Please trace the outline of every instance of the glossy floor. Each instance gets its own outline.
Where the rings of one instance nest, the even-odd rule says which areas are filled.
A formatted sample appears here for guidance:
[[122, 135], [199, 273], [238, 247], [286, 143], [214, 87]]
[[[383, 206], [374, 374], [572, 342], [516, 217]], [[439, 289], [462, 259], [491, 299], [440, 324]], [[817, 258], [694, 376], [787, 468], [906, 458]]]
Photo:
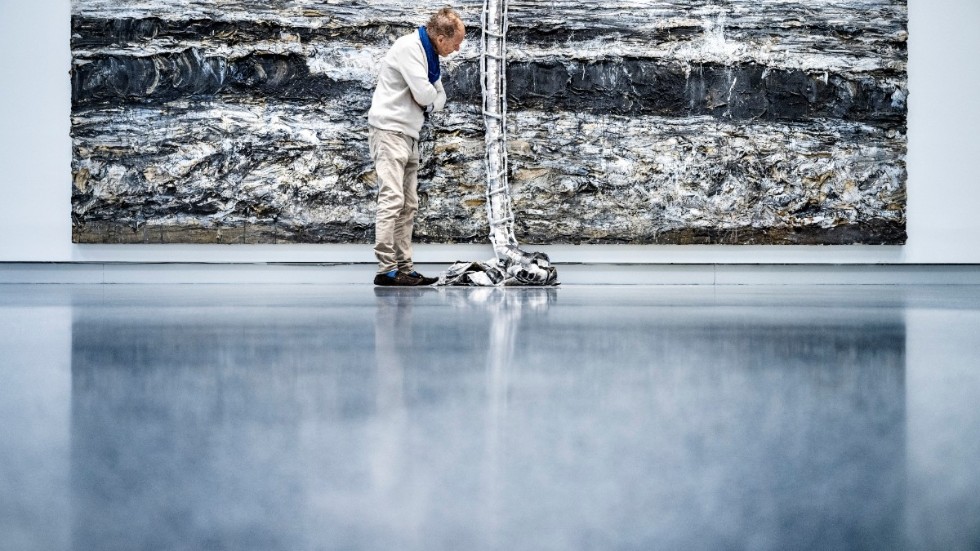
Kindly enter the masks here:
[[231, 550], [648, 549], [979, 549], [980, 530], [980, 288], [968, 286], [731, 287], [571, 286], [553, 289], [377, 289], [366, 285], [0, 286], [0, 550], [227, 549]]

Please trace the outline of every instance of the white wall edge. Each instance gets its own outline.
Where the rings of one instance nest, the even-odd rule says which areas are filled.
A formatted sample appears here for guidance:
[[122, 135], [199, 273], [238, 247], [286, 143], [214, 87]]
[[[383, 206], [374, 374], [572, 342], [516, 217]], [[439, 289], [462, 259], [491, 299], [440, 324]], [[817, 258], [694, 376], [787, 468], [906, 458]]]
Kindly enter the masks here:
[[[901, 264], [910, 262], [903, 246], [847, 245], [843, 246], [659, 245], [570, 245], [521, 245], [525, 250], [545, 252], [554, 262], [628, 264], [716, 264], [763, 263]], [[160, 244], [156, 245], [74, 245], [69, 259], [31, 258], [10, 259], [20, 261], [135, 262], [339, 262], [346, 263], [375, 262], [373, 246], [369, 244], [333, 244], [229, 245]], [[488, 244], [414, 244], [414, 259], [421, 263], [442, 263], [460, 260], [484, 260], [494, 257], [493, 248]]]

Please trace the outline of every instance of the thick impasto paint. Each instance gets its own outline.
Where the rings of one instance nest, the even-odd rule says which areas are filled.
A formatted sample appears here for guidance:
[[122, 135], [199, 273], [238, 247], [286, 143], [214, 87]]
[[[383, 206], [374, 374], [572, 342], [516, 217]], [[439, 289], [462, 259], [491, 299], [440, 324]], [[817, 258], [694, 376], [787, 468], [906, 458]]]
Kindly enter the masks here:
[[[905, 242], [906, 181], [907, 9], [905, 0], [744, 1], [670, 0], [513, 0], [509, 2], [508, 131], [509, 178], [518, 239], [523, 243], [901, 244]], [[394, 39], [426, 21], [430, 6], [407, 0], [254, 1], [152, 0], [74, 0], [72, 26], [73, 241], [85, 243], [341, 243], [372, 242], [376, 184], [366, 145], [366, 120], [377, 63]], [[470, 32], [462, 51], [443, 65], [449, 108], [433, 117], [424, 135], [417, 242], [486, 242], [484, 136], [479, 79], [479, 32], [482, 0], [456, 2]]]

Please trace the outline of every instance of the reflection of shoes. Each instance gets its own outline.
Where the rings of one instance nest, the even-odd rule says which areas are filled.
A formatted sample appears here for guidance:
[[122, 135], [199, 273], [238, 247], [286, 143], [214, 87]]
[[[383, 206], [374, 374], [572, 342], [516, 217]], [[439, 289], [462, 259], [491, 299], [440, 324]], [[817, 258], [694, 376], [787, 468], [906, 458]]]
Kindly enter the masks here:
[[390, 272], [377, 274], [374, 279], [374, 284], [382, 286], [418, 286], [421, 280], [410, 276], [411, 275], [393, 270]]
[[409, 286], [405, 287], [387, 286], [375, 286], [374, 291], [375, 297], [387, 303], [396, 304], [411, 304], [414, 300], [431, 293], [438, 295], [437, 289], [427, 286]]
[[433, 277], [427, 277], [414, 270], [404, 274], [415, 279], [419, 280], [418, 285], [426, 286], [431, 285], [437, 282], [439, 278]]

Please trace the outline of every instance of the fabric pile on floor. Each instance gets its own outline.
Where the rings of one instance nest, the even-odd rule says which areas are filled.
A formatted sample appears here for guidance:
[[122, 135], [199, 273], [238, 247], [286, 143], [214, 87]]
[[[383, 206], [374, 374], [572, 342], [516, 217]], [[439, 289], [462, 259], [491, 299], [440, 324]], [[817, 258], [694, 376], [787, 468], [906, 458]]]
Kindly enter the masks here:
[[447, 271], [443, 272], [435, 285], [440, 286], [556, 286], [560, 284], [557, 278], [557, 271], [550, 263], [548, 256], [543, 253], [523, 254], [521, 261], [509, 263], [497, 258], [483, 262], [475, 261], [459, 261], [450, 266]]

